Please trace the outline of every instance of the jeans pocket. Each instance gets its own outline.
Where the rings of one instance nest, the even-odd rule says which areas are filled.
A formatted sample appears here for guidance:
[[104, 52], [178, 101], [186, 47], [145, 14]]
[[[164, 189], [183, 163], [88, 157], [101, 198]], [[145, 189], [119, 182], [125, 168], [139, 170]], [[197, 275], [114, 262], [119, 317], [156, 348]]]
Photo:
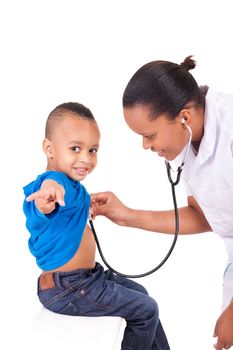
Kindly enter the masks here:
[[51, 311], [55, 311], [55, 312], [60, 314], [73, 316], [78, 315], [78, 308], [76, 304], [71, 301], [67, 304], [65, 306], [64, 304], [59, 306], [61, 306], [60, 310], [58, 307], [58, 305], [54, 305], [53, 308], [54, 309], [55, 306], [55, 310], [53, 310]]
[[52, 311], [57, 312], [59, 312], [57, 310], [63, 309], [63, 305], [67, 305], [72, 299], [72, 291], [70, 288], [68, 289], [54, 288], [47, 290], [38, 292], [38, 296], [40, 301], [43, 305], [46, 308]]
[[79, 289], [78, 294], [79, 292], [79, 294], [80, 301], [84, 302], [88, 310], [88, 306], [91, 310], [102, 310], [109, 311], [112, 307], [116, 301], [116, 297], [115, 296], [117, 292], [116, 292], [114, 283], [110, 281], [106, 282], [105, 280], [105, 283], [98, 284], [100, 283], [93, 284], [86, 289], [85, 286]]

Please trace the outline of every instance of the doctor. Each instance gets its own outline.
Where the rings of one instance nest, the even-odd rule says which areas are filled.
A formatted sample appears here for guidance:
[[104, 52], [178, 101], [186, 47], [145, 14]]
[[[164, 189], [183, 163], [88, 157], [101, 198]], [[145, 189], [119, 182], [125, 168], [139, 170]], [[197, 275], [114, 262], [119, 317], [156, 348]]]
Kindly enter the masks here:
[[[187, 207], [179, 208], [180, 226], [180, 234], [192, 234], [213, 231], [224, 240], [229, 258], [224, 277], [223, 300], [223, 311], [216, 323], [214, 334], [216, 341], [215, 347], [217, 350], [228, 349], [233, 345], [233, 204], [233, 95], [218, 93], [205, 86], [200, 88], [189, 71], [195, 67], [196, 63], [190, 55], [180, 65], [166, 61], [154, 61], [144, 65], [131, 78], [125, 90], [123, 97], [123, 110], [126, 123], [135, 133], [141, 135], [144, 149], [149, 149], [169, 161], [174, 161], [173, 168], [180, 165], [187, 149], [182, 175], [187, 191]], [[174, 233], [174, 211], [158, 211], [136, 210], [126, 207], [112, 192], [103, 192], [92, 195], [92, 216], [103, 215], [119, 225], [133, 227], [156, 232], [169, 233]], [[186, 146], [191, 136], [191, 144], [188, 150]]]

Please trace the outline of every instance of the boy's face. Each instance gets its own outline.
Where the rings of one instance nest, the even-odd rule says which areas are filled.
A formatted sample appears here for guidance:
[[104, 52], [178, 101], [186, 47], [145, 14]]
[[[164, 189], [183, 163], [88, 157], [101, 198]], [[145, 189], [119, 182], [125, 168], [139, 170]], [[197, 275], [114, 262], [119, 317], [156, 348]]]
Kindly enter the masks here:
[[43, 147], [48, 159], [48, 163], [47, 170], [53, 170], [63, 172], [73, 180], [80, 181], [84, 179], [89, 173], [93, 171], [97, 163], [97, 152], [99, 147], [100, 133], [97, 125], [94, 121], [80, 118], [71, 114], [68, 114], [63, 120], [57, 122], [56, 124], [50, 140], [46, 139], [45, 138]]

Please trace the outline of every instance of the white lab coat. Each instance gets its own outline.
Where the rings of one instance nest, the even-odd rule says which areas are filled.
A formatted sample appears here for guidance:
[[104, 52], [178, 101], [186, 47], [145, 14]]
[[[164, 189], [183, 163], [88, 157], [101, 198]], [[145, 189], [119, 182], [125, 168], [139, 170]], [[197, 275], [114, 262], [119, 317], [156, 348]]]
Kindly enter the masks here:
[[[224, 240], [228, 256], [228, 261], [226, 270], [224, 275], [223, 308], [225, 308], [233, 298], [233, 95], [218, 93], [209, 89], [206, 96], [206, 101], [204, 121], [204, 133], [197, 155], [191, 146], [188, 152], [182, 174], [184, 180], [188, 195], [192, 195], [202, 209], [213, 231], [219, 235]], [[185, 149], [175, 160], [176, 166], [181, 164], [184, 155]]]

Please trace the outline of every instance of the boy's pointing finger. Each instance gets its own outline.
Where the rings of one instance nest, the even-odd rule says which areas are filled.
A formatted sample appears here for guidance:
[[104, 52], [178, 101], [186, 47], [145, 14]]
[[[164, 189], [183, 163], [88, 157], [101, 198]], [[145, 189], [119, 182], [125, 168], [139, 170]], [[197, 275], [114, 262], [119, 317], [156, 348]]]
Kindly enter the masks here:
[[56, 199], [57, 203], [61, 206], [65, 206], [64, 197], [64, 193], [60, 193], [62, 192], [59, 190], [57, 191], [56, 192]]
[[34, 200], [40, 197], [41, 196], [39, 192], [40, 191], [36, 192], [32, 194], [27, 197], [26, 196], [26, 201], [28, 201], [29, 202]]

